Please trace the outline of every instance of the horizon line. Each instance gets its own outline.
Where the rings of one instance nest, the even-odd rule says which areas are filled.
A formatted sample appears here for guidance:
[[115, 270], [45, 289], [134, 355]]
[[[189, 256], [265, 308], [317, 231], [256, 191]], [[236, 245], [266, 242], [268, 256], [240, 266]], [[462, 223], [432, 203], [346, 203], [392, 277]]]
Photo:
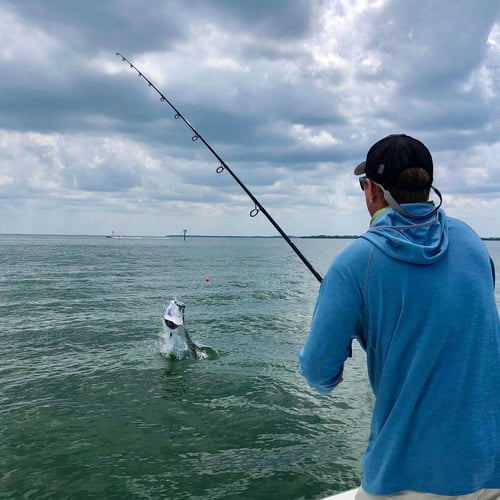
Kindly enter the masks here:
[[[112, 239], [129, 238], [145, 238], [156, 239], [179, 238], [185, 239], [192, 238], [271, 238], [269, 239], [284, 238], [280, 235], [215, 235], [193, 234], [142, 235], [116, 234], [97, 234], [75, 233], [0, 233], [0, 236], [41, 236], [76, 237], [103, 237]], [[361, 235], [341, 235], [339, 234], [335, 235], [319, 234], [317, 235], [286, 235], [291, 238], [304, 239], [357, 239]], [[488, 237], [479, 236], [481, 240], [492, 241], [500, 241], [500, 236], [486, 236]]]

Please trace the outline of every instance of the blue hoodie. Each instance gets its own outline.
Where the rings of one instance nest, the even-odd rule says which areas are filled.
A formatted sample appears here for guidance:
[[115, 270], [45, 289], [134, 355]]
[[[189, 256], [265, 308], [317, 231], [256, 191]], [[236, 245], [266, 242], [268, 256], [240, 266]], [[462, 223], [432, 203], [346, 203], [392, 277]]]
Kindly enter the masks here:
[[[382, 495], [408, 490], [445, 495], [464, 495], [483, 488], [500, 488], [500, 337], [499, 318], [494, 295], [494, 268], [485, 246], [478, 236], [463, 222], [447, 217], [443, 211], [417, 222], [388, 209], [376, 217], [371, 228], [336, 257], [322, 282], [308, 338], [300, 354], [300, 371], [312, 387], [322, 394], [329, 394], [340, 382], [352, 339], [357, 339], [366, 352], [369, 379], [376, 398], [372, 419], [369, 442], [363, 458], [363, 487], [369, 494]], [[429, 204], [404, 204], [405, 209], [416, 216], [429, 211]]]

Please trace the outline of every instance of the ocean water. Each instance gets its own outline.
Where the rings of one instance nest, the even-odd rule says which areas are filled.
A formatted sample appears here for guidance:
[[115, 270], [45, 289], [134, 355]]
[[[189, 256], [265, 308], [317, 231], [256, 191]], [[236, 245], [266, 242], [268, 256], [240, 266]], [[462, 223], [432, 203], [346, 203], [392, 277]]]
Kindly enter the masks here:
[[[367, 379], [364, 354], [357, 344], [345, 370], [345, 381], [329, 398], [314, 393], [297, 373], [297, 355], [305, 339], [319, 284], [282, 239], [213, 238], [161, 239], [0, 235], [0, 335], [2, 346], [0, 373], [0, 499], [134, 499], [316, 499], [357, 486], [361, 478], [360, 459], [366, 443], [373, 399]], [[216, 359], [196, 360], [168, 359], [160, 353], [158, 339], [164, 307], [174, 296], [186, 303], [186, 326], [195, 343], [215, 349]], [[333, 257], [351, 241], [299, 239], [294, 242], [322, 275]], [[500, 242], [486, 242], [499, 268]]]

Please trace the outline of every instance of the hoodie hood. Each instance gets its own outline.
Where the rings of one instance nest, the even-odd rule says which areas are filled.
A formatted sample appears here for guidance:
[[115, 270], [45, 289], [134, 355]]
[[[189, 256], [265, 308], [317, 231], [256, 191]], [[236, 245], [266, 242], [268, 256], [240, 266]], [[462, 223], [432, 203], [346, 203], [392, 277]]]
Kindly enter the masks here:
[[[399, 214], [392, 209], [388, 209], [375, 218], [371, 228], [360, 237], [369, 241], [387, 255], [394, 259], [418, 265], [429, 265], [435, 263], [446, 253], [448, 246], [448, 230], [447, 221], [444, 211], [440, 210], [426, 219], [413, 220]], [[409, 214], [421, 216], [429, 211], [429, 203], [413, 203], [402, 205]]]

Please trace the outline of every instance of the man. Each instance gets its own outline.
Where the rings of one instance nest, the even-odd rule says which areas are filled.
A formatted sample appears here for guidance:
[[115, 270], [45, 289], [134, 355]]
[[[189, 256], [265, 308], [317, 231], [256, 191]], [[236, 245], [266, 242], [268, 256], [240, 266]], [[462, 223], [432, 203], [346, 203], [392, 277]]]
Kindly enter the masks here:
[[[500, 499], [500, 337], [499, 318], [494, 295], [494, 266], [482, 241], [464, 222], [446, 216], [440, 207], [441, 195], [433, 186], [433, 160], [424, 143], [405, 135], [389, 135], [372, 146], [363, 162], [356, 169], [371, 218], [371, 228], [336, 257], [322, 282], [308, 338], [300, 354], [300, 372], [319, 393], [328, 394], [342, 381], [343, 365], [348, 355], [352, 339], [357, 339], [366, 353], [369, 379], [376, 399], [372, 417], [369, 442], [363, 458], [363, 480], [356, 499], [379, 499], [399, 492], [398, 498], [422, 499], [471, 495], [463, 498]], [[440, 200], [438, 207], [428, 201], [431, 188]]]

